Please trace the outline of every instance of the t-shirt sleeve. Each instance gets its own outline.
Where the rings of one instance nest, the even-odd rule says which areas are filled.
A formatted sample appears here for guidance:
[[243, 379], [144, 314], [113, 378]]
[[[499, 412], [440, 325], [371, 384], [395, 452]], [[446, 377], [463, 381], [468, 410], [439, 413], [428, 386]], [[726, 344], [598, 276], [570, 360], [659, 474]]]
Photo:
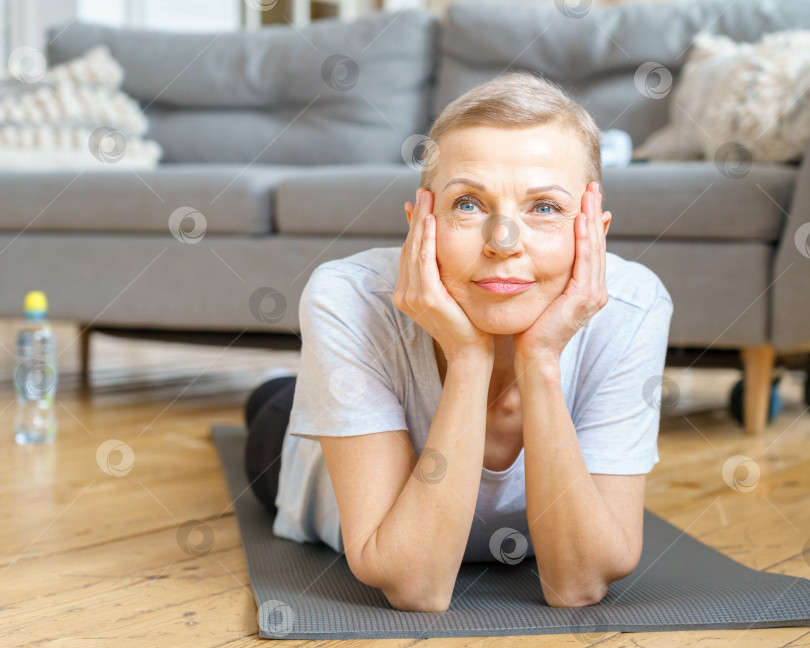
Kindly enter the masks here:
[[396, 340], [396, 330], [379, 296], [363, 289], [362, 282], [352, 280], [337, 268], [319, 266], [310, 277], [299, 303], [299, 319], [302, 342], [300, 362], [287, 434], [317, 440], [319, 436], [353, 436], [392, 430], [407, 429], [404, 407], [397, 396], [392, 376], [399, 370], [396, 366], [388, 366], [386, 350]]
[[659, 293], [643, 316], [627, 347], [604, 379], [599, 384], [592, 398], [574, 423], [580, 447], [589, 472], [607, 474], [647, 474], [659, 461], [657, 443], [660, 421], [660, 399], [655, 395], [661, 388], [665, 363], [673, 305], [668, 293]]

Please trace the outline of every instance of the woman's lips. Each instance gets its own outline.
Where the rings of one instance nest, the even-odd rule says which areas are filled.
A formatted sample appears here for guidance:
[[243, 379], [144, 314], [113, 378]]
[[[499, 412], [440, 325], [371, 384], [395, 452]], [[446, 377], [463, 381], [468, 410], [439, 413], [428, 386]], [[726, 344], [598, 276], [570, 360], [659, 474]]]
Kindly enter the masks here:
[[487, 291], [499, 294], [516, 294], [528, 290], [535, 282], [521, 283], [487, 282], [473, 282], [474, 284]]

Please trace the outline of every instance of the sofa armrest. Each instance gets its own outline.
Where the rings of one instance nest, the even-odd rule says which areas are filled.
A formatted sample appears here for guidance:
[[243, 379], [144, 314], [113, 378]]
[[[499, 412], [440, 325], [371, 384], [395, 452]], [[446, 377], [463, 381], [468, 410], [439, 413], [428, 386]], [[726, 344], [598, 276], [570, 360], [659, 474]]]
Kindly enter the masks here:
[[810, 141], [808, 141], [801, 159], [793, 195], [780, 241], [777, 247], [772, 275], [770, 340], [778, 352], [785, 353], [810, 351], [810, 300], [808, 292], [810, 288]]

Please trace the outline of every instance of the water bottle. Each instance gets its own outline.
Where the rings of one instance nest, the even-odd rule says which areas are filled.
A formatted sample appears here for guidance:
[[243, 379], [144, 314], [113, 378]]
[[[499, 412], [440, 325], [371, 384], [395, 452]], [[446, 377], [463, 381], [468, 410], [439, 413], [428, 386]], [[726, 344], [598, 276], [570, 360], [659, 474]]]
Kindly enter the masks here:
[[25, 297], [24, 306], [25, 316], [17, 330], [16, 353], [14, 380], [17, 408], [15, 424], [15, 439], [19, 444], [34, 443], [52, 443], [57, 431], [54, 404], [57, 381], [56, 340], [50, 324], [46, 318], [47, 310], [47, 299], [42, 291], [29, 291]]

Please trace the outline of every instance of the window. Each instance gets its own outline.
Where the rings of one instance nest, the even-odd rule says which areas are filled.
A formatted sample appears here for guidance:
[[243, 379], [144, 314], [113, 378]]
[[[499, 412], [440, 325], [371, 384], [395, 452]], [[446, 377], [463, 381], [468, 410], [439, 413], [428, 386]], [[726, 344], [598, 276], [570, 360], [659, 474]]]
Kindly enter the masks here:
[[216, 31], [240, 29], [242, 0], [78, 0], [77, 16], [80, 21], [116, 27], [159, 29], [178, 31]]

